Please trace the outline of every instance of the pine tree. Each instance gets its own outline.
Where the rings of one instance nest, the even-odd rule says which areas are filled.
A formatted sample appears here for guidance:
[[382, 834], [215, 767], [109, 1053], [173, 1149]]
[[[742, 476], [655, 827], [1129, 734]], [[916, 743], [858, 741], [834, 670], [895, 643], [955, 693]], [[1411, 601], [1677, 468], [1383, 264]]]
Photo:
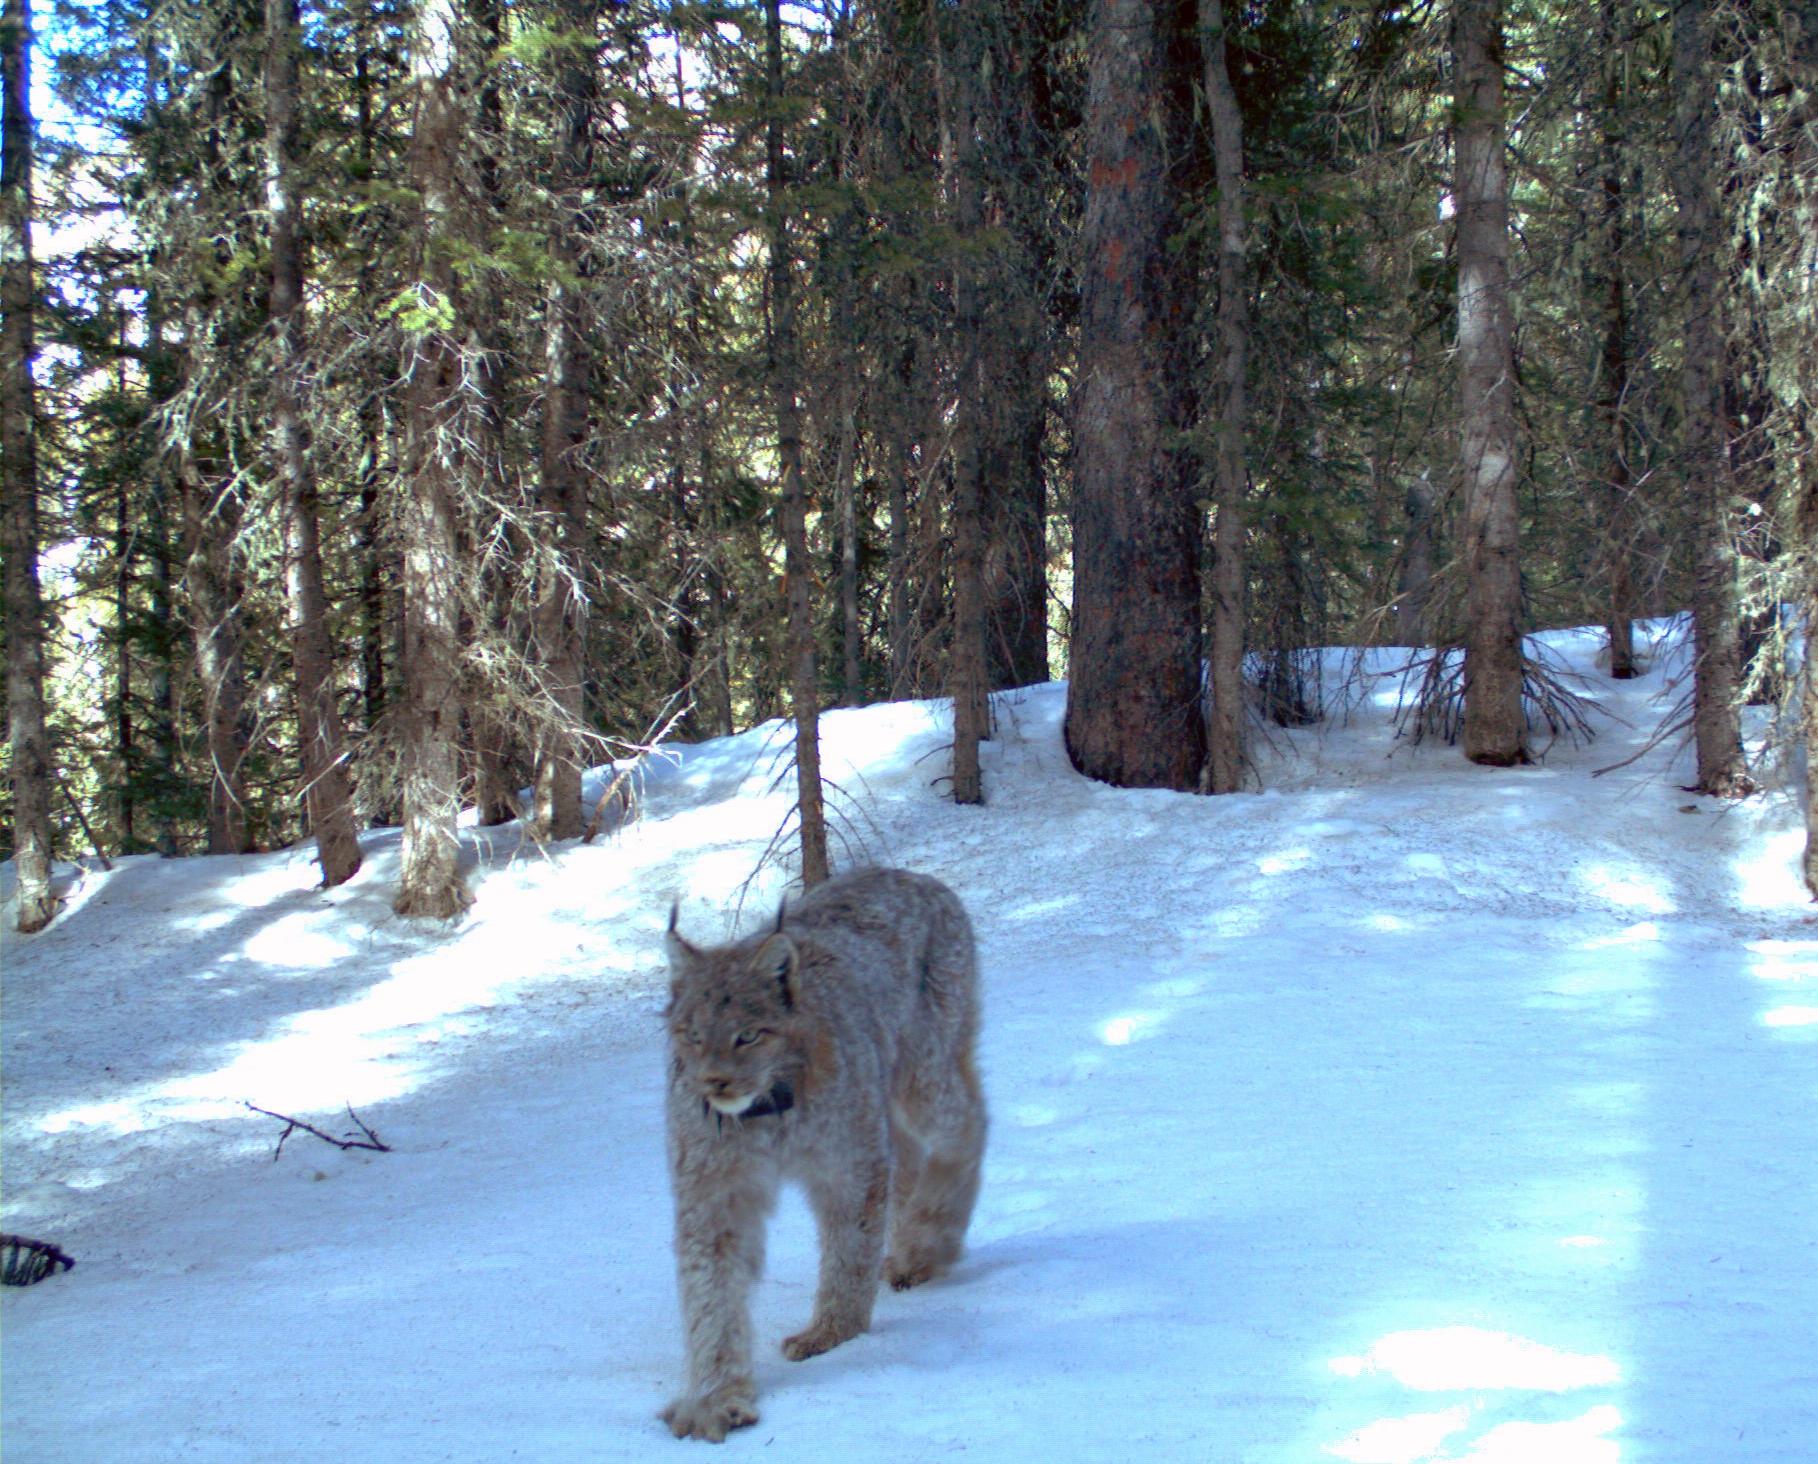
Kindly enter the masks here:
[[49, 880], [52, 851], [49, 805], [51, 770], [44, 695], [43, 609], [37, 568], [39, 551], [35, 397], [33, 376], [35, 283], [31, 234], [33, 125], [30, 94], [32, 20], [29, 0], [7, 0], [0, 17], [0, 83], [6, 112], [0, 130], [0, 300], [6, 315], [0, 333], [0, 453], [4, 458], [4, 600], [7, 636], [7, 725], [11, 756], [12, 846], [18, 885], [17, 929], [28, 934], [44, 928], [57, 911]]
[[1181, 245], [1179, 205], [1196, 187], [1188, 135], [1195, 54], [1192, 0], [1095, 0], [1088, 36], [1090, 78], [1085, 123], [1086, 193], [1073, 492], [1074, 598], [1066, 744], [1076, 769], [1117, 786], [1196, 789], [1205, 759], [1205, 725], [1201, 709], [1200, 528], [1193, 460], [1184, 443], [1191, 412], [1192, 266]]

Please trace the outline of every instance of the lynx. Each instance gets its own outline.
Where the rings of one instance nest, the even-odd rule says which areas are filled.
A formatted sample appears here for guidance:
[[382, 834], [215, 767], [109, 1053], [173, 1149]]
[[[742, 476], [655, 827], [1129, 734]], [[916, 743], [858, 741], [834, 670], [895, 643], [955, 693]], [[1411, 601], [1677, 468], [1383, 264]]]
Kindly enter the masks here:
[[868, 1329], [880, 1275], [899, 1290], [927, 1281], [957, 1260], [978, 1189], [987, 1118], [973, 1056], [979, 1015], [974, 938], [958, 896], [935, 879], [900, 870], [870, 869], [835, 877], [780, 911], [773, 931], [707, 950], [683, 939], [672, 907], [667, 943], [671, 968], [667, 1124], [676, 1216], [675, 1246], [687, 1353], [687, 1389], [661, 1414], [675, 1435], [716, 1441], [757, 1420], [748, 1294], [763, 1265], [765, 1222], [784, 1179], [802, 1182], [818, 1223], [822, 1256], [812, 1318], [781, 1347], [796, 1362], [827, 1351]]

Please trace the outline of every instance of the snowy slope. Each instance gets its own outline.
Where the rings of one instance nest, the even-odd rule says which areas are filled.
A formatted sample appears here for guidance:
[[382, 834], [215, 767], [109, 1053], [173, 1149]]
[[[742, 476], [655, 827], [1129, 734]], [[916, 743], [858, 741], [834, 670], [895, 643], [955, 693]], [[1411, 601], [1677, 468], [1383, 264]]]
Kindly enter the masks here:
[[[980, 925], [988, 1001], [983, 1056], [995, 1127], [969, 1255], [950, 1280], [880, 1302], [874, 1332], [808, 1364], [782, 1362], [774, 1343], [806, 1318], [814, 1274], [812, 1223], [794, 1200], [777, 1217], [757, 1306], [762, 1422], [726, 1443], [726, 1455], [873, 1460], [1534, 1461], [1810, 1461], [1818, 1453], [1818, 931], [1795, 877], [1798, 809], [1774, 794], [1726, 809], [1682, 793], [1690, 768], [1673, 748], [1593, 778], [1640, 747], [1663, 710], [1665, 652], [1649, 678], [1620, 686], [1586, 677], [1605, 735], [1507, 773], [1467, 767], [1454, 749], [1393, 740], [1394, 678], [1355, 688], [1344, 721], [1270, 738], [1263, 795], [1213, 799], [1107, 789], [1072, 774], [1059, 741], [1063, 687], [1002, 698], [983, 811], [943, 801], [945, 708], [924, 702], [829, 714], [823, 736], [850, 858], [922, 868], [963, 894]], [[725, 933], [740, 889], [785, 812], [776, 726], [679, 752], [646, 772], [643, 817], [599, 845], [537, 852], [510, 830], [468, 833], [478, 905], [449, 929], [391, 917], [395, 836], [373, 835], [361, 876], [324, 894], [304, 854], [165, 862], [139, 857], [83, 880], [52, 930], [3, 951], [5, 1228], [58, 1241], [80, 1260], [74, 1272], [4, 1297], [0, 1435], [8, 1462], [674, 1460], [707, 1447], [673, 1442], [654, 1416], [681, 1378], [659, 1109], [662, 920], [673, 896], [696, 939]], [[246, 1101], [344, 1130], [349, 1102], [395, 1152], [346, 1154], [280, 1128]], [[784, 875], [767, 868], [747, 893], [747, 921], [771, 912]], [[1590, 673], [1594, 636], [1547, 636], [1565, 665]]]

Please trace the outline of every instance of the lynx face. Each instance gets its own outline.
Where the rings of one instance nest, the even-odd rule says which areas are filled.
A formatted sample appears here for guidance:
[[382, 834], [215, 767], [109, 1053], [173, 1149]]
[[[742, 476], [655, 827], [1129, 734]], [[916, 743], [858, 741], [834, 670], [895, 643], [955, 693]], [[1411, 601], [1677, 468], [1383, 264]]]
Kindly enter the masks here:
[[789, 1055], [788, 1034], [794, 1019], [793, 981], [797, 962], [796, 948], [786, 935], [774, 934], [754, 951], [726, 950], [705, 953], [691, 946], [672, 928], [668, 936], [673, 988], [668, 1016], [672, 1058], [681, 1077], [713, 1110], [732, 1118], [743, 1114], [785, 1080]]

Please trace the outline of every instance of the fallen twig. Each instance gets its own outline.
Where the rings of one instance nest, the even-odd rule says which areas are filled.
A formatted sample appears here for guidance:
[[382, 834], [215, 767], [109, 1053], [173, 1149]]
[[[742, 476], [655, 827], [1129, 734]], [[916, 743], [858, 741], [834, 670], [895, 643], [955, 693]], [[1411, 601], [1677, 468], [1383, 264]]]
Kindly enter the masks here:
[[273, 1157], [274, 1163], [281, 1154], [283, 1145], [293, 1131], [302, 1130], [341, 1150], [361, 1149], [382, 1152], [391, 1152], [390, 1146], [381, 1141], [375, 1132], [348, 1107], [348, 1114], [364, 1137], [360, 1138], [347, 1137], [337, 1138], [299, 1119], [246, 1102], [244, 1106], [254, 1112], [279, 1120], [287, 1125], [275, 1148]]

